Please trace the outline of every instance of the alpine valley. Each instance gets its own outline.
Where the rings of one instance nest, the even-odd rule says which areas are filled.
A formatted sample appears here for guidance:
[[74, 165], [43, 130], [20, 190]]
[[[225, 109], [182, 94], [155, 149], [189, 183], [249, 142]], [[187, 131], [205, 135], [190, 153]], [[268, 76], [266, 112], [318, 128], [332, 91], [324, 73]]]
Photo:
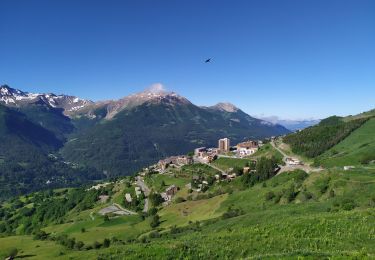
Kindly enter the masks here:
[[197, 106], [178, 94], [161, 90], [150, 89], [116, 100], [94, 102], [67, 95], [29, 93], [3, 85], [0, 89], [0, 169], [0, 197], [5, 198], [11, 196], [41, 189], [75, 185], [94, 180], [132, 174], [143, 167], [156, 162], [160, 159], [174, 154], [185, 154], [200, 146], [216, 146], [218, 138], [229, 137], [234, 143], [249, 139], [258, 139], [290, 133], [285, 127], [252, 117], [230, 103], [219, 103], [215, 106], [203, 107]]

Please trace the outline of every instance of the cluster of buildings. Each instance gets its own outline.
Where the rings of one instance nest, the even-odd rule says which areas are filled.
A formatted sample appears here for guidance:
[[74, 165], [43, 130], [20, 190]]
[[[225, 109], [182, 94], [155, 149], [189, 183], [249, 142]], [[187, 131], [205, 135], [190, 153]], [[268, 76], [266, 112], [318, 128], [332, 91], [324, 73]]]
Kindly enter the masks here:
[[178, 156], [174, 156], [168, 157], [162, 160], [159, 160], [158, 164], [158, 168], [163, 171], [169, 166], [172, 165], [179, 167], [185, 165], [191, 164], [194, 162], [192, 157], [190, 156], [184, 155], [180, 155]]
[[200, 147], [194, 150], [194, 157], [197, 162], [210, 163], [216, 159], [219, 152], [220, 151], [216, 148], [212, 148]]
[[223, 138], [218, 140], [218, 148], [208, 148], [204, 147], [196, 148], [194, 152], [194, 156], [202, 162], [209, 163], [213, 160], [219, 155], [224, 155], [236, 157], [243, 157], [251, 155], [255, 153], [261, 145], [261, 141], [251, 141], [251, 140], [244, 142], [238, 143], [235, 147], [231, 147], [229, 138]]
[[253, 154], [257, 151], [259, 147], [259, 143], [256, 141], [245, 141], [247, 142], [243, 142], [236, 145], [236, 154], [241, 157], [248, 156]]
[[183, 155], [173, 156], [168, 157], [159, 161], [157, 165], [158, 172], [164, 172], [169, 166], [180, 167], [184, 165], [188, 165], [195, 162], [202, 163], [210, 163], [216, 159], [220, 155], [235, 157], [239, 157], [239, 158], [251, 155], [255, 153], [261, 145], [261, 141], [249, 141], [238, 143], [236, 146], [232, 147], [229, 138], [223, 138], [218, 140], [218, 147], [209, 148], [205, 147], [199, 147], [194, 150], [194, 156]]

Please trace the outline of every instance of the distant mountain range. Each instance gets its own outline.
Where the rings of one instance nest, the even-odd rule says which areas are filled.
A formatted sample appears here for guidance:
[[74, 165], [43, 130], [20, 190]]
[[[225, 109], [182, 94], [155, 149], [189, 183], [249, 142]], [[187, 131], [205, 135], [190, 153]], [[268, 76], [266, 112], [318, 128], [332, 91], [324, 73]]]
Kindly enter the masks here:
[[294, 132], [298, 130], [301, 130], [308, 127], [318, 124], [321, 120], [319, 119], [305, 119], [299, 120], [281, 119], [276, 116], [270, 116], [268, 117], [258, 117], [261, 119], [270, 122], [274, 124], [278, 124], [283, 126], [289, 130]]
[[[223, 103], [208, 107], [198, 107], [185, 98], [175, 93], [151, 89], [116, 100], [94, 102], [69, 95], [43, 94], [29, 93], [3, 85], [0, 89], [0, 140], [3, 144], [0, 149], [0, 187], [12, 183], [6, 190], [10, 193], [19, 193], [50, 185], [57, 186], [76, 182], [73, 176], [80, 176], [80, 181], [108, 176], [128, 175], [166, 156], [177, 154], [184, 154], [199, 146], [216, 146], [218, 138], [229, 137], [234, 143], [249, 139], [258, 139], [290, 133], [285, 127], [252, 117], [231, 104]], [[14, 182], [8, 181], [13, 177]], [[34, 180], [38, 179], [37, 186]]]

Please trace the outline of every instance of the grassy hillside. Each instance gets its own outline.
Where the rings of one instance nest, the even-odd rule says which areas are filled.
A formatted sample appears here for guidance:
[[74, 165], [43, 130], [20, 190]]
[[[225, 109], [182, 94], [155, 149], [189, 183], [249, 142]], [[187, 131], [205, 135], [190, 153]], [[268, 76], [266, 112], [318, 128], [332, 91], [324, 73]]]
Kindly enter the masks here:
[[[187, 201], [176, 201], [167, 206], [159, 206], [157, 213], [160, 217], [160, 224], [153, 229], [150, 225], [153, 215], [137, 215], [106, 219], [98, 214], [99, 210], [111, 204], [111, 199], [117, 199], [122, 190], [128, 187], [129, 178], [111, 184], [97, 191], [86, 191], [82, 189], [57, 190], [52, 193], [37, 193], [4, 203], [1, 210], [0, 232], [4, 222], [10, 219], [24, 226], [12, 226], [15, 230], [2, 231], [3, 238], [0, 238], [0, 255], [4, 256], [13, 248], [17, 248], [21, 256], [29, 255], [33, 259], [45, 259], [52, 257], [59, 259], [124, 259], [158, 259], [181, 258], [191, 259], [202, 258], [245, 258], [249, 257], [264, 258], [295, 258], [299, 256], [319, 258], [323, 257], [352, 258], [375, 257], [374, 243], [375, 223], [375, 170], [363, 169], [348, 171], [333, 169], [308, 175], [301, 171], [287, 172], [250, 187], [245, 184], [240, 177], [232, 182], [215, 183], [206, 193], [213, 196], [193, 196], [180, 190], [178, 194]], [[152, 175], [148, 181], [157, 188], [163, 180], [167, 185], [178, 182], [175, 178], [182, 177], [179, 181], [181, 187], [188, 181], [190, 176], [200, 169], [205, 175], [204, 168], [194, 169], [173, 169], [175, 176]], [[46, 239], [25, 233], [25, 220], [17, 221], [22, 214], [31, 214], [30, 221], [38, 216], [45, 220], [43, 230], [50, 234]], [[65, 213], [57, 211], [51, 215], [51, 209], [59, 200], [70, 207], [64, 207]], [[110, 194], [110, 201], [103, 204], [95, 200], [99, 194]], [[227, 193], [216, 195], [212, 192], [223, 187], [231, 188]], [[46, 205], [50, 206], [44, 209], [44, 218], [39, 208], [47, 198]], [[82, 249], [77, 247], [79, 240], [83, 243]]]
[[327, 151], [316, 159], [316, 163], [327, 167], [340, 166], [350, 165], [371, 164], [372, 161], [375, 161], [375, 118], [372, 118], [359, 128], [353, 132], [344, 140]]
[[307, 128], [301, 131], [287, 136], [283, 138], [284, 142], [290, 145], [293, 152], [307, 157], [314, 158], [320, 155], [337, 144], [343, 140], [348, 136], [355, 130], [364, 124], [369, 118], [361, 118], [350, 120], [349, 121], [339, 117], [334, 116], [323, 120], [318, 125], [311, 127]]

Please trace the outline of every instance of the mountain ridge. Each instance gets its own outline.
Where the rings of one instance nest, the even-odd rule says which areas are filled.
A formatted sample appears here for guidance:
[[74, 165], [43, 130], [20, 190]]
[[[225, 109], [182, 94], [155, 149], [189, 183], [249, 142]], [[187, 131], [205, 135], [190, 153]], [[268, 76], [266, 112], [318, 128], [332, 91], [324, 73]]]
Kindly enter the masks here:
[[[33, 136], [21, 140], [14, 150], [12, 158], [7, 157], [5, 151], [0, 156], [0, 163], [5, 170], [18, 163], [24, 166], [15, 171], [15, 176], [22, 174], [24, 180], [27, 176], [26, 172], [32, 172], [29, 182], [33, 184], [38, 175], [38, 166], [45, 164], [49, 165], [42, 176], [53, 176], [54, 167], [58, 167], [60, 174], [66, 162], [69, 171], [73, 173], [75, 167], [85, 172], [92, 166], [95, 170], [89, 179], [99, 176], [97, 172], [104, 173], [107, 177], [132, 174], [142, 168], [159, 160], [164, 157], [177, 154], [185, 154], [200, 146], [216, 147], [218, 138], [228, 137], [234, 143], [250, 139], [262, 139], [266, 137], [282, 135], [290, 132], [286, 128], [252, 117], [233, 105], [226, 103], [220, 103], [211, 107], [200, 107], [174, 92], [168, 92], [160, 88], [150, 89], [116, 100], [94, 102], [76, 97], [64, 95], [29, 93], [2, 85], [0, 93], [0, 105], [10, 111], [10, 116], [16, 119], [18, 114], [33, 126], [35, 136], [43, 138], [49, 136], [59, 145], [52, 146], [45, 150], [40, 148], [38, 139], [33, 140]], [[31, 169], [33, 158], [33, 153], [25, 155], [24, 150], [34, 150], [39, 157], [37, 165]], [[2, 142], [11, 143], [15, 136], [1, 134]], [[24, 123], [17, 128], [27, 132], [27, 128]], [[59, 163], [50, 162], [51, 158], [58, 158]], [[46, 187], [39, 180], [38, 187]], [[18, 129], [12, 129], [13, 134]], [[0, 121], [6, 117], [1, 116]], [[7, 177], [11, 174], [8, 170]]]

